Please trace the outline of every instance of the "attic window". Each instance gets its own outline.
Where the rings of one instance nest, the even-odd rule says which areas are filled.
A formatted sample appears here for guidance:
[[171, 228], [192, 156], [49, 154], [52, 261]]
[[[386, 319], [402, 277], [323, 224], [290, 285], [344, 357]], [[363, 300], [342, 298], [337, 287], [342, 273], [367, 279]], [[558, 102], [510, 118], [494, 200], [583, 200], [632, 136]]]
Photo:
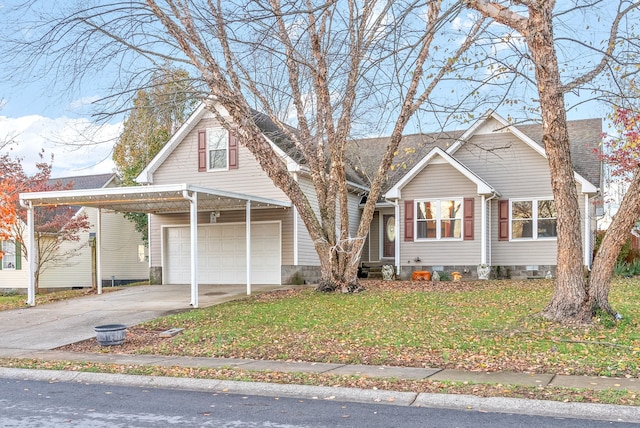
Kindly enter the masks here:
[[227, 130], [223, 128], [207, 128], [206, 132], [207, 138], [207, 163], [209, 171], [216, 170], [226, 170], [228, 167], [228, 153], [229, 139]]

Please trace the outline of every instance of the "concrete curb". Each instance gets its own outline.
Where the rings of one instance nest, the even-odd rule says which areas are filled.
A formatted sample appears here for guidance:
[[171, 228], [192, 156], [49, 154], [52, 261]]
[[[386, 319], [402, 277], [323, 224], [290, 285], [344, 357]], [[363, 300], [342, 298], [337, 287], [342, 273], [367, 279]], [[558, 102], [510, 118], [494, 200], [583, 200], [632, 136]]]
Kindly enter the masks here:
[[15, 379], [24, 379], [51, 382], [74, 382], [154, 388], [181, 389], [194, 391], [296, 398], [315, 400], [331, 400], [374, 404], [443, 408], [461, 410], [533, 415], [568, 418], [640, 423], [640, 413], [637, 407], [586, 403], [564, 403], [552, 401], [494, 397], [480, 397], [468, 395], [419, 393], [336, 387], [323, 387], [303, 385], [279, 384], [256, 382], [224, 381], [211, 379], [199, 379], [117, 374], [7, 368], [0, 367], [0, 377]]
[[562, 402], [552, 401], [497, 397], [480, 397], [469, 395], [453, 395], [420, 393], [413, 405], [421, 407], [433, 407], [455, 409], [464, 409], [497, 413], [509, 413], [566, 418], [587, 419], [622, 422], [640, 423], [640, 412], [638, 407], [589, 403]]

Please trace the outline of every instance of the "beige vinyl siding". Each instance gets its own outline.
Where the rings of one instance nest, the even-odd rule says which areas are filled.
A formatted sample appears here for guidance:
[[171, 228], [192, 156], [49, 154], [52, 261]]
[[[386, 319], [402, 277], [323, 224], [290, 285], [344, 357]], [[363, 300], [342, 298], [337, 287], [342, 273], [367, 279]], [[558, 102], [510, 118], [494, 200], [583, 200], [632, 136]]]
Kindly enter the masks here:
[[474, 136], [454, 154], [456, 159], [500, 192], [502, 198], [518, 198], [550, 195], [552, 194], [549, 170], [547, 160], [542, 156], [510, 133], [498, 133], [496, 134]]
[[[318, 266], [320, 263], [313, 241], [302, 219], [298, 215], [298, 264], [302, 266]], [[357, 194], [351, 192], [348, 196], [349, 226], [349, 231], [351, 238], [355, 238], [358, 230], [360, 219], [360, 213], [359, 204], [361, 197]], [[298, 182], [302, 190], [307, 197], [316, 215], [319, 215], [319, 209], [316, 192], [312, 181], [306, 177], [300, 177]], [[337, 221], [340, 222], [339, 205], [336, 209]]]
[[[272, 221], [275, 220], [281, 221], [282, 241], [282, 264], [293, 264], [293, 259], [292, 208], [277, 208], [275, 209], [253, 209], [251, 212], [251, 218], [252, 222]], [[189, 226], [189, 213], [180, 213], [178, 214], [154, 215], [150, 216], [150, 242], [154, 242], [154, 245], [150, 245], [150, 254], [149, 254], [151, 266], [159, 267], [163, 265], [162, 258], [162, 226], [174, 226], [178, 225], [185, 226]], [[247, 213], [243, 210], [234, 210], [232, 211], [221, 211], [215, 223], [232, 223], [245, 222]], [[210, 212], [198, 212], [198, 224], [210, 224]]]
[[[140, 262], [138, 258], [138, 245], [142, 244], [141, 235], [135, 231], [133, 224], [118, 213], [103, 211], [101, 217], [101, 259], [102, 269], [101, 280], [110, 281], [112, 275], [117, 280], [134, 280], [147, 279], [149, 275], [148, 262], [144, 261]], [[62, 244], [62, 251], [82, 246], [80, 254], [61, 264], [46, 268], [40, 278], [40, 288], [90, 287], [92, 283], [91, 272], [91, 249], [88, 244], [89, 234], [97, 232], [97, 209], [87, 207], [84, 212], [88, 214], [91, 225], [90, 230], [81, 233], [81, 242], [67, 242]]]
[[[500, 132], [496, 133], [476, 135], [453, 155], [463, 164], [475, 172], [501, 193], [499, 199], [537, 199], [553, 197], [547, 160], [541, 155], [509, 132]], [[491, 206], [489, 230], [491, 238], [488, 262], [493, 265], [557, 265], [557, 239], [498, 241], [498, 199], [490, 201]], [[584, 198], [579, 198], [582, 219], [584, 218]], [[585, 228], [582, 220], [581, 230]]]
[[0, 289], [24, 289], [28, 288], [28, 261], [24, 256], [24, 252], [22, 252], [21, 259], [21, 269], [0, 269]]
[[72, 250], [81, 246], [80, 254], [59, 264], [54, 265], [50, 263], [45, 267], [40, 276], [39, 287], [45, 288], [91, 287], [92, 283], [91, 276], [91, 257], [90, 248], [88, 244], [89, 236], [89, 232], [84, 232], [80, 242], [65, 242], [61, 244], [60, 250], [63, 252]]
[[353, 193], [349, 193], [348, 197], [349, 209], [349, 230], [352, 237], [356, 237], [360, 222], [361, 212], [359, 206], [360, 201], [363, 196]]
[[[481, 251], [481, 199], [477, 194], [477, 186], [449, 164], [445, 163], [433, 163], [424, 168], [416, 177], [402, 189], [402, 199], [400, 209], [400, 230], [397, 236], [401, 241], [400, 265], [405, 266], [412, 266], [416, 264], [415, 259], [419, 257], [421, 265], [429, 266], [436, 265], [474, 265], [480, 263]], [[433, 240], [408, 242], [404, 241], [404, 223], [405, 213], [404, 200], [456, 198], [462, 199], [474, 197], [474, 240]]]
[[111, 280], [112, 275], [117, 280], [129, 280], [148, 279], [149, 275], [149, 265], [147, 260], [140, 261], [138, 255], [138, 247], [143, 244], [141, 234], [136, 232], [133, 223], [128, 220], [118, 213], [102, 212], [102, 240], [101, 244], [102, 260], [102, 272], [101, 276], [103, 280]]
[[[365, 246], [363, 250], [363, 256], [362, 260], [367, 261], [376, 262], [380, 260], [381, 248], [381, 243], [380, 239], [382, 231], [381, 230], [381, 215], [379, 211], [375, 211], [373, 216], [369, 232]], [[365, 253], [367, 257], [365, 259]]]
[[[304, 222], [298, 214], [297, 226], [298, 224], [298, 265], [303, 266], [319, 266], [320, 262], [311, 237]], [[307, 197], [314, 211], [319, 215], [319, 211], [317, 197], [314, 186], [311, 180], [305, 177], [300, 177], [298, 182], [302, 190]]]
[[220, 126], [214, 120], [205, 118], [192, 130], [188, 134], [156, 171], [153, 175], [153, 184], [157, 185], [162, 184], [188, 183], [193, 185], [252, 195], [280, 200], [288, 200], [285, 194], [273, 184], [271, 180], [261, 168], [251, 153], [240, 142], [239, 151], [238, 168], [224, 171], [198, 172], [198, 143], [197, 138], [198, 130]]

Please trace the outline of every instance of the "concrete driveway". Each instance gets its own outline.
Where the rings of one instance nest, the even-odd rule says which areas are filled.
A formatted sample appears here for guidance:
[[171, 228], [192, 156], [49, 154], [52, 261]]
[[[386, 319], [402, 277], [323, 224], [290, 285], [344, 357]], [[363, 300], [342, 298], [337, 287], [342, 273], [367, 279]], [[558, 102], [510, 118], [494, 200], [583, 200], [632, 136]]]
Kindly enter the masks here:
[[[94, 326], [109, 324], [123, 324], [130, 326], [172, 313], [190, 310], [190, 285], [156, 285], [127, 287], [118, 291], [109, 291], [99, 295], [93, 295], [15, 310], [0, 311], [0, 349], [47, 350], [90, 338], [95, 337]], [[246, 285], [199, 285], [199, 308], [206, 307], [232, 300], [246, 297]], [[290, 287], [278, 285], [252, 285], [252, 293], [257, 294], [277, 289], [285, 289]]]

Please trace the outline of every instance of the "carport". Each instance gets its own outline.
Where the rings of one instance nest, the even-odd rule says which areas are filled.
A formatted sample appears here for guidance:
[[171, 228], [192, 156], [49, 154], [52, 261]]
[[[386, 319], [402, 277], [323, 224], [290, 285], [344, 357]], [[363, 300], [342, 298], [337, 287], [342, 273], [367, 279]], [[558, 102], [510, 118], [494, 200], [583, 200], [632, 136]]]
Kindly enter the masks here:
[[[290, 202], [277, 200], [184, 184], [154, 185], [134, 187], [123, 187], [26, 193], [20, 193], [20, 203], [27, 211], [27, 249], [29, 255], [35, 254], [35, 237], [34, 210], [38, 207], [73, 206], [93, 207], [98, 209], [96, 232], [97, 271], [101, 273], [100, 236], [101, 227], [100, 220], [100, 213], [103, 208], [119, 212], [136, 212], [156, 214], [182, 212], [190, 212], [190, 263], [191, 307], [198, 307], [198, 224], [197, 215], [199, 211], [216, 211], [226, 209], [246, 209], [246, 284], [247, 294], [251, 294], [251, 209], [256, 208], [292, 207]], [[30, 256], [28, 260], [28, 289], [27, 304], [35, 307], [35, 279], [36, 267], [35, 258]], [[102, 281], [98, 280], [98, 294], [102, 294]]]

